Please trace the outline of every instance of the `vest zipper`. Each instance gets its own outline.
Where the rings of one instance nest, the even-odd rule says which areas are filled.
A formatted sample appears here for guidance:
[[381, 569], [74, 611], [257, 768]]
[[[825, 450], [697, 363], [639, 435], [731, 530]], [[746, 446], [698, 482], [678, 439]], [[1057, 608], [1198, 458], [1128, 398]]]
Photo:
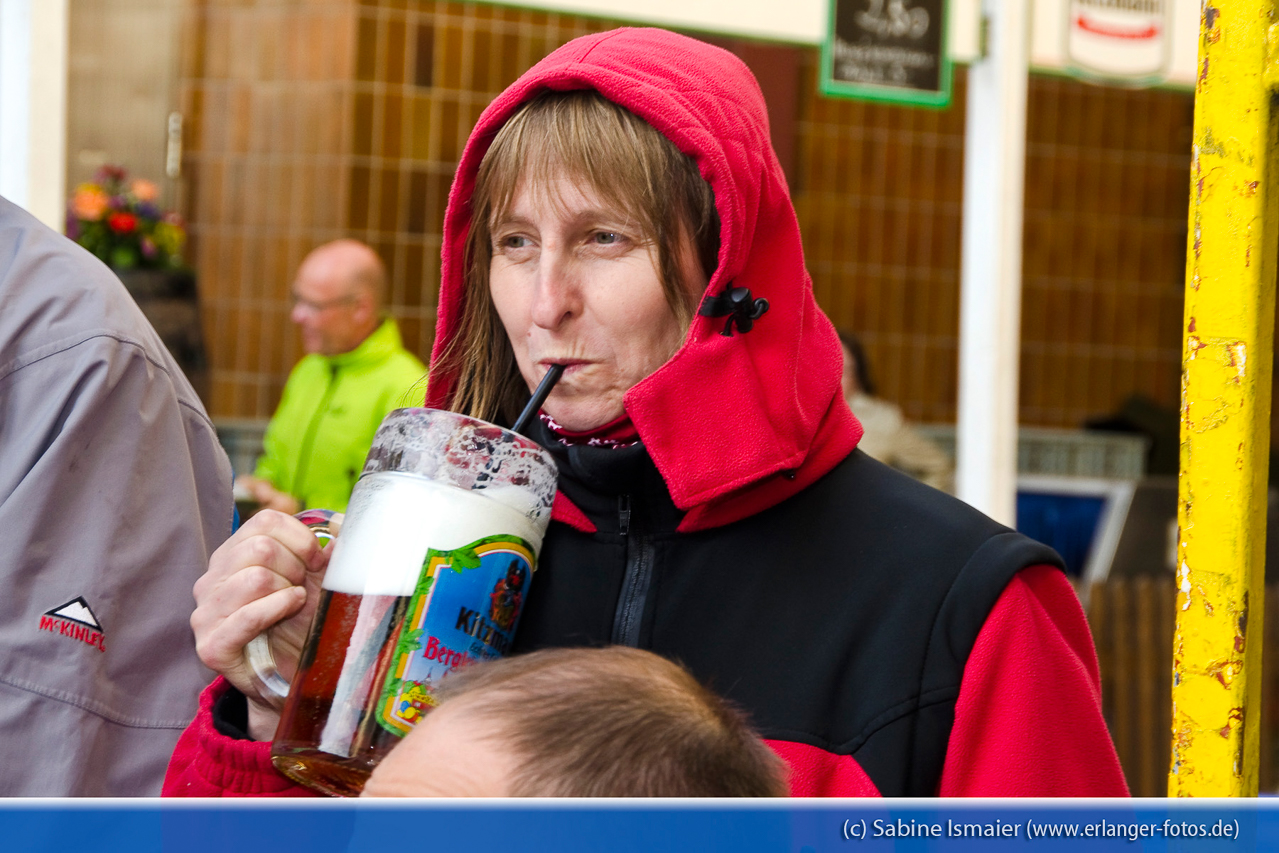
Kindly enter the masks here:
[[330, 401], [335, 392], [339, 377], [339, 369], [338, 365], [331, 365], [330, 370], [330, 380], [321, 401], [308, 425], [299, 454], [297, 467], [292, 484], [294, 497], [296, 497], [304, 510], [308, 505], [302, 493], [302, 479], [308, 470], [314, 442], [319, 423], [325, 415]]
[[632, 513], [630, 495], [622, 495], [618, 501], [619, 531], [625, 538], [625, 568], [621, 592], [618, 601], [612, 632], [612, 643], [635, 647], [639, 644], [641, 624], [647, 597], [651, 585], [654, 556], [651, 538], [643, 534], [642, 527]]
[[629, 534], [631, 516], [630, 495], [623, 495], [619, 497], [619, 530], [621, 535], [625, 537]]

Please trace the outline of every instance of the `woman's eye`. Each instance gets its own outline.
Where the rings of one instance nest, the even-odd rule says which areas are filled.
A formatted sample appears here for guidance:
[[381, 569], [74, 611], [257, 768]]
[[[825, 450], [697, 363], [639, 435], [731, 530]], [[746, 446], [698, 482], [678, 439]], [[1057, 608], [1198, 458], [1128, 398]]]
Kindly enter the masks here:
[[603, 232], [595, 232], [594, 237], [594, 243], [601, 245], [613, 245], [622, 241], [621, 235], [616, 232], [601, 231]]
[[498, 241], [498, 246], [502, 249], [519, 249], [527, 246], [531, 243], [527, 238], [522, 235], [507, 235], [502, 237]]

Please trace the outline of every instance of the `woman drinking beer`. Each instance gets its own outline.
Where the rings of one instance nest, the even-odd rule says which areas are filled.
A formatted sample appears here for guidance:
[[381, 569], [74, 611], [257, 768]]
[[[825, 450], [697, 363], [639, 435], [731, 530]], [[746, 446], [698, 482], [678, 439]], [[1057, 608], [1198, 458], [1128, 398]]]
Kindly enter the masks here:
[[[740, 707], [789, 766], [794, 795], [1121, 796], [1127, 791], [1100, 712], [1097, 665], [1086, 622], [1056, 555], [947, 496], [871, 460], [855, 448], [862, 431], [841, 397], [841, 343], [814, 299], [789, 192], [770, 141], [765, 105], [756, 81], [733, 54], [660, 29], [625, 29], [576, 39], [553, 53], [513, 84], [481, 116], [458, 167], [445, 222], [438, 322], [427, 404], [508, 425], [551, 364], [567, 366], [531, 434], [557, 457], [560, 493], [515, 641], [516, 652], [554, 646], [630, 644], [677, 660]], [[298, 792], [266, 758], [276, 716], [243, 663], [245, 643], [270, 625], [281, 670], [288, 670], [308, 624], [327, 557], [304, 526], [289, 516], [262, 512], [219, 549], [198, 586], [193, 624], [203, 660], [220, 673], [173, 757], [166, 793], [200, 795]]]

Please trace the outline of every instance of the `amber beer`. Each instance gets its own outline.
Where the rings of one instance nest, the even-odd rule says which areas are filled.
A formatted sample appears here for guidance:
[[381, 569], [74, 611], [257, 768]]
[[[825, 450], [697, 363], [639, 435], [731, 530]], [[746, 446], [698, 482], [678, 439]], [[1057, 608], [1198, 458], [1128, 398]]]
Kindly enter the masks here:
[[365, 595], [326, 591], [322, 592], [316, 615], [316, 623], [322, 630], [314, 643], [309, 643], [290, 692], [298, 694], [297, 701], [288, 701], [273, 744], [272, 760], [279, 769], [291, 778], [330, 794], [340, 796], [357, 796], [376, 763], [398, 742], [399, 737], [377, 727], [364, 706], [359, 708], [360, 718], [369, 723], [361, 736], [350, 738], [349, 744], [362, 743], [362, 749], [345, 748], [346, 755], [320, 749], [331, 717], [336, 687], [347, 664], [345, 659], [355, 625], [359, 622], [361, 604], [370, 612], [383, 611], [380, 637], [369, 637], [370, 644], [378, 647], [380, 663], [394, 647], [392, 624], [402, 613], [407, 597]]
[[[538, 447], [534, 466], [541, 478], [551, 477], [550, 495], [531, 499], [525, 473], [516, 473], [516, 486], [478, 475], [475, 489], [406, 471], [376, 469], [377, 443], [357, 484], [323, 584], [317, 611], [272, 746], [272, 763], [290, 778], [331, 795], [357, 795], [377, 763], [434, 703], [433, 687], [445, 673], [471, 660], [497, 656], [507, 650], [532, 576], [553, 497], [553, 464]], [[457, 465], [455, 447], [446, 467]], [[405, 460], [396, 454], [389, 464], [402, 465]], [[470, 421], [448, 413], [429, 414]]]

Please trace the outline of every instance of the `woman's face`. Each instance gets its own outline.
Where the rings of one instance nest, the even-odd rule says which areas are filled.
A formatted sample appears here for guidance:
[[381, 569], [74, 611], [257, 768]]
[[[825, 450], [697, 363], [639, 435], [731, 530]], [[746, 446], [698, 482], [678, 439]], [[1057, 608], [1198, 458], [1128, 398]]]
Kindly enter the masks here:
[[[657, 247], [644, 239], [635, 223], [602, 203], [593, 189], [560, 174], [544, 186], [522, 184], [506, 217], [492, 225], [491, 296], [512, 346], [520, 373], [532, 390], [552, 364], [566, 364], [566, 371], [542, 409], [568, 430], [581, 431], [603, 425], [623, 415], [623, 394], [666, 362], [681, 345], [686, 331], [667, 302], [660, 280]], [[703, 291], [707, 283], [690, 245], [683, 253], [684, 286]]]

